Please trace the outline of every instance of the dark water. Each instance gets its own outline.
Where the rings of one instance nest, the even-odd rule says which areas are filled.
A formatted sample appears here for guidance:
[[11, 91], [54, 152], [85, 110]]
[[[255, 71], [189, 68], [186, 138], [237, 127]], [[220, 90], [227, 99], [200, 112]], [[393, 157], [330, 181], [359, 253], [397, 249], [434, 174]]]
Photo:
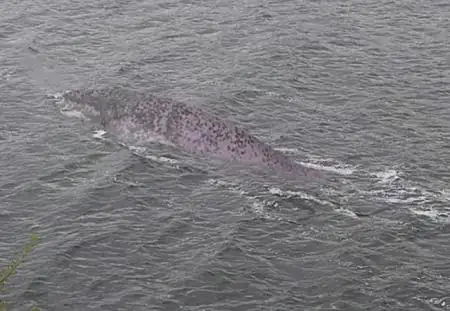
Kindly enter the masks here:
[[[445, 1], [40, 1], [3, 1], [0, 12], [0, 266], [5, 265], [35, 231], [42, 242], [12, 280], [3, 296], [9, 303], [9, 310], [29, 310], [33, 304], [44, 310], [450, 310], [450, 172], [450, 51], [449, 47], [450, 5]], [[331, 176], [325, 183], [297, 183], [232, 165], [194, 157], [161, 145], [147, 151], [132, 146], [122, 147], [99, 135], [89, 123], [61, 114], [47, 97], [71, 89], [116, 84], [136, 88], [198, 105], [249, 128], [254, 134], [306, 164], [319, 168]]]

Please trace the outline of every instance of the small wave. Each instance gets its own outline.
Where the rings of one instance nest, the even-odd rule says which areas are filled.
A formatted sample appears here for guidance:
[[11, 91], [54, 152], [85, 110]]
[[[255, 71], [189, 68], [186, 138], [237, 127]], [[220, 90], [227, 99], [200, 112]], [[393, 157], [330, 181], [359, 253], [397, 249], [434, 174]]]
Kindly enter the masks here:
[[443, 297], [441, 298], [436, 297], [432, 298], [426, 299], [427, 302], [439, 307], [443, 308], [446, 307], [448, 308], [449, 306], [446, 301], [449, 298], [447, 297]]
[[7, 81], [9, 81], [11, 77], [14, 73], [14, 70], [10, 69], [5, 69], [0, 72], [0, 77], [4, 78]]
[[167, 157], [162, 156], [158, 156], [147, 154], [147, 148], [143, 147], [129, 146], [126, 147], [135, 154], [144, 158], [157, 162], [164, 163], [177, 164], [180, 162], [175, 159]]
[[64, 96], [65, 92], [57, 92], [55, 93], [47, 94], [47, 97], [55, 100], [62, 100], [63, 98], [63, 94]]
[[433, 208], [423, 209], [413, 208], [408, 209], [414, 214], [422, 216], [425, 216], [436, 221], [445, 221], [450, 222], [450, 210], [446, 211], [438, 210]]
[[346, 176], [351, 175], [356, 171], [357, 167], [352, 165], [343, 163], [337, 160], [329, 158], [310, 157], [304, 162], [300, 162], [300, 164], [319, 170], [331, 172], [340, 175]]
[[314, 196], [300, 191], [296, 191], [284, 190], [278, 188], [272, 187], [268, 189], [269, 193], [283, 197], [290, 198], [294, 197], [298, 197], [305, 200], [313, 201], [322, 205], [330, 205], [334, 206], [336, 205], [332, 203], [327, 201], [321, 200]]
[[299, 162], [301, 165], [319, 170], [332, 172], [341, 175], [351, 175], [353, 174], [355, 170], [354, 168], [337, 165], [335, 165], [329, 166], [318, 163], [313, 163]]
[[[450, 202], [450, 191], [445, 189], [438, 191], [428, 190], [418, 185], [410, 185], [408, 181], [404, 179], [402, 172], [392, 168], [388, 168], [387, 170], [366, 173], [371, 177], [371, 182], [368, 190], [365, 185], [363, 189], [359, 188], [357, 184], [352, 183], [351, 192], [347, 193], [340, 193], [348, 197], [358, 196], [371, 197], [377, 200], [392, 204], [406, 205], [409, 210], [415, 214], [419, 214], [437, 220], [449, 219], [450, 211], [440, 207], [432, 208], [427, 208], [436, 201], [438, 204]], [[319, 170], [328, 171], [343, 175], [352, 175], [355, 171], [357, 167], [341, 163], [333, 159], [317, 158], [311, 158], [304, 162], [299, 163]], [[299, 196], [305, 199], [312, 199], [318, 203], [323, 204], [334, 204], [332, 203], [317, 199], [300, 192], [282, 191], [280, 189], [272, 188], [270, 193], [281, 195], [294, 195]], [[338, 211], [353, 217], [358, 216], [350, 210], [336, 209]], [[298, 153], [297, 149], [282, 149], [287, 152]]]
[[[306, 162], [302, 161], [303, 162], [296, 162], [306, 167], [309, 167], [318, 170], [326, 171], [341, 175], [352, 175], [355, 171], [357, 167], [337, 161], [335, 159], [315, 157], [309, 157]], [[286, 148], [280, 147], [275, 149], [284, 153], [300, 154], [300, 151], [296, 148]]]
[[383, 171], [369, 173], [369, 176], [372, 176], [375, 184], [369, 185], [377, 189], [366, 190], [358, 189], [355, 193], [380, 201], [401, 206], [408, 209], [413, 214], [424, 216], [436, 221], [449, 220], [449, 216], [450, 209], [442, 208], [449, 200], [449, 194], [445, 189], [441, 190], [429, 190], [419, 185], [411, 185], [403, 176], [402, 172], [394, 169], [387, 169]]
[[248, 195], [248, 192], [242, 189], [240, 185], [238, 184], [225, 181], [217, 179], [212, 178], [207, 180], [207, 183], [221, 188], [224, 189], [230, 190], [231, 192], [236, 193], [242, 196]]
[[389, 188], [374, 190], [361, 190], [357, 192], [360, 194], [375, 197], [375, 198], [384, 202], [397, 204], [404, 203], [406, 204], [411, 203], [425, 203], [430, 201], [436, 197], [433, 193], [427, 191], [416, 187], [406, 187], [402, 189], [396, 188]]
[[130, 146], [126, 146], [126, 147], [133, 152], [134, 152], [140, 155], [145, 153], [147, 150], [148, 149], [144, 147]]
[[399, 173], [396, 170], [390, 169], [389, 170], [378, 172], [371, 173], [371, 175], [376, 177], [378, 178], [380, 183], [391, 183], [395, 181], [400, 179]]
[[69, 110], [60, 110], [61, 114], [62, 114], [68, 117], [73, 117], [81, 119], [86, 119], [86, 118], [83, 113], [79, 111]]
[[389, 203], [410, 203], [422, 204], [437, 200], [439, 196], [436, 192], [429, 191], [419, 186], [409, 185], [407, 181], [401, 177], [401, 174], [395, 170], [391, 169], [383, 172], [375, 172], [370, 175], [376, 177], [376, 182], [382, 185], [382, 188], [377, 190], [367, 191], [366, 193], [376, 194], [380, 198]]
[[304, 165], [308, 166], [308, 165], [321, 170], [328, 171], [341, 175], [351, 175], [357, 170], [357, 166], [352, 165], [344, 163], [340, 161], [331, 158], [311, 157], [308, 160], [308, 162], [303, 164]]
[[[239, 184], [212, 178], [207, 180], [208, 184], [216, 186], [218, 188], [224, 189], [237, 194], [249, 201], [249, 205], [251, 212], [258, 216], [268, 220], [285, 221], [291, 221], [288, 219], [277, 215], [272, 211], [280, 206], [280, 201], [276, 199], [271, 200], [262, 198], [260, 195], [251, 194], [250, 192], [243, 189], [242, 185]], [[289, 199], [295, 197], [322, 205], [328, 205], [333, 207], [336, 212], [352, 218], [359, 218], [358, 215], [350, 210], [343, 208], [334, 202], [330, 201], [322, 200], [316, 196], [299, 191], [283, 190], [276, 187], [271, 187], [266, 189], [269, 194], [285, 199]]]
[[281, 216], [276, 216], [266, 211], [267, 203], [268, 202], [263, 201], [259, 201], [255, 199], [251, 204], [251, 209], [255, 214], [264, 219], [274, 221], [282, 221], [284, 220]]
[[213, 178], [207, 180], [207, 183], [222, 189], [225, 189], [231, 192], [239, 195], [246, 199], [249, 203], [248, 205], [250, 208], [251, 212], [260, 217], [267, 220], [276, 220], [280, 221], [284, 218], [275, 215], [269, 211], [267, 211], [267, 208], [274, 208], [278, 207], [278, 202], [274, 201], [270, 201], [262, 199], [256, 195], [251, 195], [248, 191], [244, 190], [240, 184], [221, 180]]
[[322, 200], [312, 195], [303, 192], [297, 191], [282, 190], [278, 188], [269, 188], [269, 192], [272, 194], [280, 196], [284, 196], [289, 198], [292, 197], [299, 197], [302, 199], [309, 200], [317, 203], [323, 205], [328, 205], [333, 207], [336, 212], [349, 217], [354, 218], [359, 218], [359, 216], [354, 212], [348, 209], [344, 208], [339, 204], [331, 201]]
[[98, 139], [102, 139], [105, 137], [103, 137], [107, 132], [103, 130], [97, 130], [93, 135], [93, 137]]
[[342, 208], [339, 208], [335, 209], [335, 213], [336, 212], [349, 217], [351, 218], [358, 219], [361, 217], [356, 214], [356, 213], [348, 209]]
[[442, 189], [444, 190], [439, 191], [441, 198], [446, 201], [450, 201], [450, 190]]
[[251, 211], [255, 214], [264, 219], [269, 220], [283, 220], [282, 218], [274, 215], [266, 210], [268, 206], [269, 207], [277, 207], [279, 203], [275, 202], [270, 202], [266, 200], [262, 200], [258, 197], [254, 195], [250, 195], [249, 192], [242, 189], [241, 185], [238, 184], [213, 178], [207, 180], [208, 184], [225, 189], [233, 193], [235, 193], [243, 197], [249, 201], [249, 206]]
[[144, 157], [151, 160], [158, 162], [162, 162], [166, 163], [175, 164], [180, 163], [177, 160], [170, 158], [162, 156], [145, 155]]
[[59, 110], [60, 113], [65, 116], [70, 118], [74, 117], [80, 119], [85, 120], [88, 118], [80, 111], [68, 109], [67, 109], [64, 104], [63, 93], [54, 93], [56, 94], [47, 95], [51, 98], [55, 100], [55, 105]]
[[299, 154], [300, 153], [298, 149], [296, 148], [288, 148], [278, 147], [280, 148], [276, 148], [274, 149], [282, 152], [285, 153]]

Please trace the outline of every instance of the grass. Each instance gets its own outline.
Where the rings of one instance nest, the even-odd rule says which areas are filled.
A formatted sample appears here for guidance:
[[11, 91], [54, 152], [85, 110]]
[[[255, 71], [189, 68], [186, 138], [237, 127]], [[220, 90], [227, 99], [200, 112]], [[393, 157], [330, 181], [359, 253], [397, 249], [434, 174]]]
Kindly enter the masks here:
[[[24, 261], [26, 257], [39, 243], [39, 238], [35, 234], [31, 234], [29, 242], [24, 246], [22, 252], [17, 255], [8, 265], [0, 270], [0, 292], [5, 291], [5, 284], [11, 277], [15, 275], [17, 269]], [[6, 311], [5, 302], [0, 299], [0, 311]], [[32, 311], [39, 311], [39, 308], [33, 306]]]

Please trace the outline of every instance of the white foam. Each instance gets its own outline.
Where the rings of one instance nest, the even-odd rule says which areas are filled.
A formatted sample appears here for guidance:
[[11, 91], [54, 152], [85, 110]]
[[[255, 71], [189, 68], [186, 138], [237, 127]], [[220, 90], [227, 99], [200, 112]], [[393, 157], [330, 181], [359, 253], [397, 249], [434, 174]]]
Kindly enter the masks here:
[[143, 147], [131, 146], [127, 146], [130, 150], [139, 154], [139, 155], [146, 152], [147, 148]]
[[252, 200], [251, 208], [254, 213], [267, 220], [271, 220], [282, 221], [283, 219], [282, 217], [278, 217], [274, 215], [273, 215], [266, 211], [267, 202], [263, 201], [254, 200], [253, 202]]
[[58, 100], [62, 100], [63, 99], [63, 95], [67, 92], [56, 92], [58, 93], [48, 94], [48, 95], [50, 98]]
[[383, 189], [364, 191], [366, 190], [359, 190], [357, 193], [370, 196], [375, 196], [376, 199], [384, 202], [396, 204], [410, 204], [425, 203], [437, 197], [434, 194], [416, 187], [403, 187], [405, 188], [395, 189], [387, 188]]
[[225, 181], [220, 180], [212, 178], [207, 180], [207, 183], [225, 188], [231, 188], [236, 187], [236, 185], [232, 183]]
[[73, 117], [81, 119], [86, 119], [85, 115], [82, 112], [73, 110], [60, 110], [60, 112], [64, 115], [68, 117]]
[[[327, 158], [323, 158], [310, 156], [307, 162], [296, 162], [304, 166], [313, 168], [317, 170], [327, 171], [335, 173], [341, 175], [350, 175], [354, 173], [356, 169], [356, 167], [346, 164], [340, 162], [333, 159]], [[296, 154], [300, 154], [300, 151], [296, 148], [274, 148], [277, 150], [282, 152]]]
[[272, 187], [270, 188], [269, 189], [269, 193], [280, 196], [289, 197], [299, 197], [306, 200], [313, 201], [320, 204], [325, 205], [329, 205], [336, 206], [333, 203], [322, 200], [319, 199], [311, 195], [298, 191], [282, 190], [278, 188]]
[[[282, 218], [274, 215], [270, 211], [266, 211], [266, 207], [270, 206], [271, 208], [278, 207], [280, 203], [275, 200], [269, 201], [262, 199], [257, 196], [251, 195], [246, 191], [242, 189], [240, 185], [226, 181], [215, 179], [210, 179], [206, 182], [210, 184], [243, 196], [250, 201], [251, 210], [256, 214], [268, 220], [282, 220]], [[328, 205], [334, 207], [336, 212], [354, 218], [359, 218], [355, 213], [350, 210], [342, 208], [336, 202], [322, 200], [312, 195], [299, 191], [283, 190], [276, 187], [268, 187], [267, 190], [270, 194], [287, 198], [298, 197], [305, 200], [315, 202], [321, 205]]]
[[381, 183], [390, 183], [400, 178], [398, 173], [396, 170], [390, 169], [389, 170], [381, 172], [370, 173], [372, 174], [370, 175], [377, 177]]
[[385, 198], [384, 201], [388, 203], [409, 203], [424, 202], [427, 198], [424, 196], [420, 196], [422, 197], [415, 197], [403, 198], [397, 197]]
[[413, 299], [417, 300], [423, 303], [430, 304], [432, 304], [438, 307], [444, 308], [445, 306], [447, 310], [448, 308], [446, 300], [449, 299], [445, 296], [441, 298], [437, 297], [425, 298], [427, 297], [419, 297], [415, 296], [417, 297], [413, 297]]
[[55, 93], [57, 94], [49, 95], [54, 99], [56, 99], [55, 106], [60, 109], [59, 110], [62, 115], [69, 117], [73, 117], [84, 120], [89, 119], [80, 111], [76, 110], [68, 109], [66, 105], [64, 105], [65, 101], [63, 98], [61, 93]]
[[103, 130], [97, 130], [93, 135], [93, 137], [99, 139], [103, 139], [103, 137], [107, 132]]
[[146, 155], [145, 158], [158, 162], [163, 162], [173, 164], [177, 164], [178, 162], [177, 160], [170, 158], [162, 156], [161, 157], [149, 155]]
[[[445, 220], [448, 218], [443, 216], [450, 214], [450, 208], [447, 210], [441, 208], [435, 209], [424, 209], [423, 207], [430, 204], [434, 201], [446, 202], [450, 201], [450, 190], [444, 189], [437, 192], [431, 192], [418, 186], [408, 186], [402, 178], [402, 173], [397, 170], [391, 168], [383, 171], [369, 173], [369, 175], [375, 177], [376, 187], [378, 189], [368, 190], [358, 189], [353, 186], [350, 196], [357, 195], [365, 195], [387, 203], [396, 204], [403, 204], [415, 214], [426, 216], [434, 219]], [[333, 159], [317, 158], [312, 158], [305, 162], [299, 162], [299, 164], [320, 170], [332, 172], [343, 175], [350, 175], [355, 172], [356, 167], [340, 163]], [[297, 196], [308, 200], [312, 200], [321, 204], [334, 204], [316, 198], [307, 194], [300, 192], [286, 191], [276, 188], [270, 188], [270, 193], [282, 196]], [[352, 211], [344, 209], [336, 209], [336, 211], [352, 217], [358, 217]], [[281, 151], [295, 153], [300, 152], [296, 149], [286, 148], [277, 148]]]
[[[431, 203], [435, 201], [442, 202], [450, 202], [450, 189], [444, 189], [436, 192], [427, 190], [415, 185], [408, 185], [402, 177], [403, 172], [390, 168], [383, 171], [375, 172], [369, 172], [368, 175], [373, 177], [373, 182], [369, 189], [360, 189], [357, 184], [352, 184], [350, 188], [351, 192], [346, 194], [348, 196], [361, 196], [392, 204], [397, 204], [402, 205], [416, 215], [420, 215], [428, 217], [437, 221], [446, 221], [450, 222], [450, 208], [428, 208]], [[299, 191], [282, 190], [276, 187], [272, 187], [267, 190], [271, 194], [283, 197], [298, 197], [307, 200], [313, 201], [323, 205], [330, 205], [338, 208], [333, 209], [338, 213], [354, 218], [359, 218], [355, 212], [341, 207], [336, 203], [330, 200], [326, 201], [309, 194]], [[332, 159], [310, 159], [308, 163], [300, 162], [300, 164], [320, 170], [328, 170], [343, 175], [351, 175], [356, 169], [356, 167], [340, 163]], [[248, 199], [252, 201], [252, 208], [254, 212], [261, 215], [266, 214], [266, 218], [271, 219], [263, 208], [269, 203], [260, 200], [256, 197], [248, 196], [247, 192], [241, 190], [238, 186], [215, 181], [216, 185], [227, 187], [233, 191], [241, 191]], [[298, 149], [278, 148], [280, 151], [296, 153]], [[376, 189], [370, 189], [374, 186]], [[340, 190], [338, 193], [342, 194]]]
[[207, 182], [212, 185], [227, 189], [231, 191], [232, 192], [237, 193], [242, 196], [244, 196], [248, 194], [248, 192], [244, 190], [242, 190], [240, 186], [237, 184], [212, 178], [210, 179], [208, 179]]
[[274, 149], [282, 152], [285, 153], [299, 154], [300, 153], [298, 149], [296, 148], [285, 148], [282, 147], [278, 148], [274, 148]]
[[441, 198], [446, 201], [450, 201], [450, 190], [442, 189], [444, 190], [439, 191], [441, 195]]
[[266, 218], [268, 216], [266, 212], [265, 211], [265, 207], [263, 203], [261, 202], [253, 201], [251, 205], [254, 213], [265, 217]]
[[[371, 197], [376, 200], [392, 204], [397, 204], [406, 208], [412, 213], [418, 215], [425, 216], [433, 220], [438, 221], [450, 222], [450, 208], [443, 208], [442, 205], [450, 201], [450, 196], [448, 190], [444, 189], [442, 190], [430, 191], [417, 185], [408, 185], [408, 182], [402, 178], [402, 173], [394, 169], [388, 169], [384, 171], [369, 173], [375, 180], [377, 189], [371, 190], [358, 190], [357, 193]], [[431, 206], [435, 203], [439, 206]]]
[[422, 216], [425, 216], [435, 221], [439, 221], [450, 222], [450, 210], [446, 211], [437, 210], [433, 208], [431, 208], [424, 210], [425, 209], [410, 208], [409, 210], [414, 214]]
[[339, 213], [352, 218], [359, 219], [359, 216], [355, 213], [352, 211], [348, 209], [342, 208], [338, 208], [334, 210]]
[[313, 168], [319, 170], [327, 171], [335, 173], [341, 175], [349, 175], [353, 174], [355, 170], [354, 168], [346, 167], [340, 167], [339, 165], [329, 166], [324, 166], [326, 165], [312, 163], [298, 162], [300, 164], [304, 166]]
[[3, 70], [2, 71], [0, 75], [1, 77], [5, 78], [6, 81], [9, 81], [11, 77], [14, 72], [11, 68], [11, 70], [5, 69]]
[[176, 164], [180, 162], [176, 160], [177, 159], [174, 159], [162, 156], [157, 156], [146, 154], [147, 150], [148, 149], [144, 147], [128, 146], [127, 146], [129, 150], [130, 150], [137, 155], [156, 162], [165, 163]]
[[234, 183], [217, 179], [212, 178], [207, 180], [207, 183], [221, 188], [237, 194], [245, 198], [249, 203], [250, 208], [252, 212], [262, 218], [269, 220], [283, 220], [283, 218], [274, 215], [266, 210], [266, 207], [270, 206], [272, 208], [278, 207], [278, 202], [272, 201], [262, 200], [256, 196], [250, 195], [248, 191], [243, 190], [239, 184]]

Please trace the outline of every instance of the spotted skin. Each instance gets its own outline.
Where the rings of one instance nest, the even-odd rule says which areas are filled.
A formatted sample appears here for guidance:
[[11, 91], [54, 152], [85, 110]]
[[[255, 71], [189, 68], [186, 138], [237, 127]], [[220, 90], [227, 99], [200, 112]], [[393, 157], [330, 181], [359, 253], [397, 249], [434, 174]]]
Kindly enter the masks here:
[[321, 173], [295, 163], [281, 152], [272, 148], [245, 130], [234, 124], [193, 106], [148, 94], [116, 87], [108, 88], [70, 91], [63, 95], [70, 108], [79, 110], [90, 119], [99, 123], [107, 130], [123, 138], [133, 138], [134, 143], [145, 144], [157, 140], [162, 140], [177, 147], [192, 153], [204, 155], [208, 154], [227, 160], [237, 161], [243, 163], [263, 165], [278, 170], [300, 174], [310, 177], [319, 177]]

